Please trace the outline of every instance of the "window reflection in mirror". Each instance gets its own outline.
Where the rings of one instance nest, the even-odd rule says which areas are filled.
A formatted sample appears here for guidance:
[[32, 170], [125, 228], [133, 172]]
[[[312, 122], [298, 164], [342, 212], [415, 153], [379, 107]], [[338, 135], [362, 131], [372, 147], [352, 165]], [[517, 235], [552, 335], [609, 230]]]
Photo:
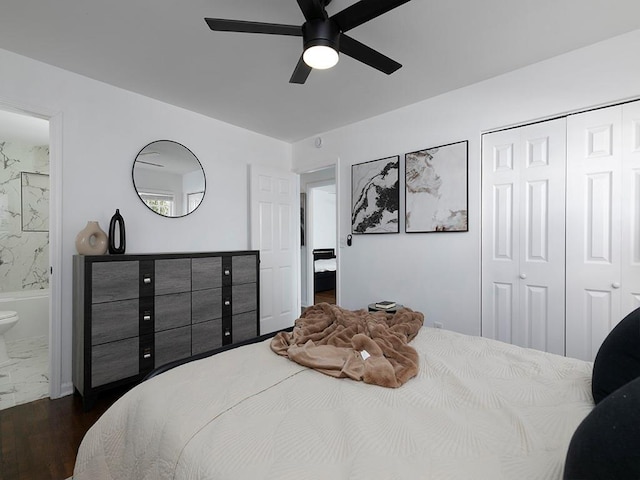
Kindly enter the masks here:
[[147, 207], [158, 214], [167, 217], [181, 217], [193, 212], [201, 203], [205, 193], [206, 182], [203, 168], [196, 156], [186, 147], [176, 142], [167, 140], [161, 140], [150, 143], [139, 152], [135, 159], [132, 173], [134, 186], [140, 198]]

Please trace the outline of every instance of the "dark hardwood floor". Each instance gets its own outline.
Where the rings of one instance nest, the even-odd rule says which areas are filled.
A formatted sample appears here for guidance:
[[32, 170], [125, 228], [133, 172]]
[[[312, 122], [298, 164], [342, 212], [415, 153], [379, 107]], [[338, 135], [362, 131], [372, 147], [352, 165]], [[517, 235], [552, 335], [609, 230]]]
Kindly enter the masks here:
[[0, 480], [64, 480], [72, 475], [78, 448], [84, 435], [106, 409], [123, 394], [125, 390], [119, 390], [98, 398], [93, 409], [88, 412], [83, 411], [81, 397], [73, 395], [54, 400], [46, 399], [39, 400], [0, 411]]
[[323, 302], [331, 304], [336, 304], [336, 295], [335, 290], [328, 290], [330, 291], [315, 292], [314, 297], [314, 303], [321, 303]]

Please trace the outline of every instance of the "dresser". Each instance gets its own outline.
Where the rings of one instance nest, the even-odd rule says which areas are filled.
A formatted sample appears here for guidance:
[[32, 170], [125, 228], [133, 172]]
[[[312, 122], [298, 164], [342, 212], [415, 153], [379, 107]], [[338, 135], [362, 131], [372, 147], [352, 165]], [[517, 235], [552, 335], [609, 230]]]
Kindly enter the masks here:
[[208, 352], [223, 346], [248, 340], [259, 335], [259, 251], [232, 251], [228, 252], [89, 256], [75, 255], [73, 259], [73, 382], [76, 392], [82, 395], [85, 409], [90, 408], [97, 395], [105, 391], [139, 381], [152, 370], [168, 363]]

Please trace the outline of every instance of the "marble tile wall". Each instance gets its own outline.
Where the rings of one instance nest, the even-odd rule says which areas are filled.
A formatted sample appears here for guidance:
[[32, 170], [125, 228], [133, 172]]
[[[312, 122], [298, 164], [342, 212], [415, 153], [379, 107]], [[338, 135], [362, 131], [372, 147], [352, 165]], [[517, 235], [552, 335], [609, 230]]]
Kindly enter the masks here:
[[0, 292], [9, 292], [48, 288], [48, 271], [49, 265], [48, 250], [49, 236], [48, 229], [49, 217], [49, 146], [30, 145], [18, 142], [3, 141], [0, 137]]

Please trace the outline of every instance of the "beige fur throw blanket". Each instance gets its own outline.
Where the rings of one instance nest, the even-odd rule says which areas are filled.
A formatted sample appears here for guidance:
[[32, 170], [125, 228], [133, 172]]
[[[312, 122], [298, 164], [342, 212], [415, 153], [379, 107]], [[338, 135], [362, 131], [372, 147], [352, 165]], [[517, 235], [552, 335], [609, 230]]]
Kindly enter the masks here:
[[408, 343], [417, 335], [424, 321], [424, 315], [407, 308], [400, 309], [395, 314], [362, 310], [351, 311], [324, 302], [307, 308], [296, 321], [292, 332], [280, 332], [271, 340], [271, 349], [278, 354], [286, 357], [300, 364], [317, 370], [325, 374], [340, 378], [345, 377], [385, 387], [399, 387], [417, 374], [419, 369], [418, 354]]

